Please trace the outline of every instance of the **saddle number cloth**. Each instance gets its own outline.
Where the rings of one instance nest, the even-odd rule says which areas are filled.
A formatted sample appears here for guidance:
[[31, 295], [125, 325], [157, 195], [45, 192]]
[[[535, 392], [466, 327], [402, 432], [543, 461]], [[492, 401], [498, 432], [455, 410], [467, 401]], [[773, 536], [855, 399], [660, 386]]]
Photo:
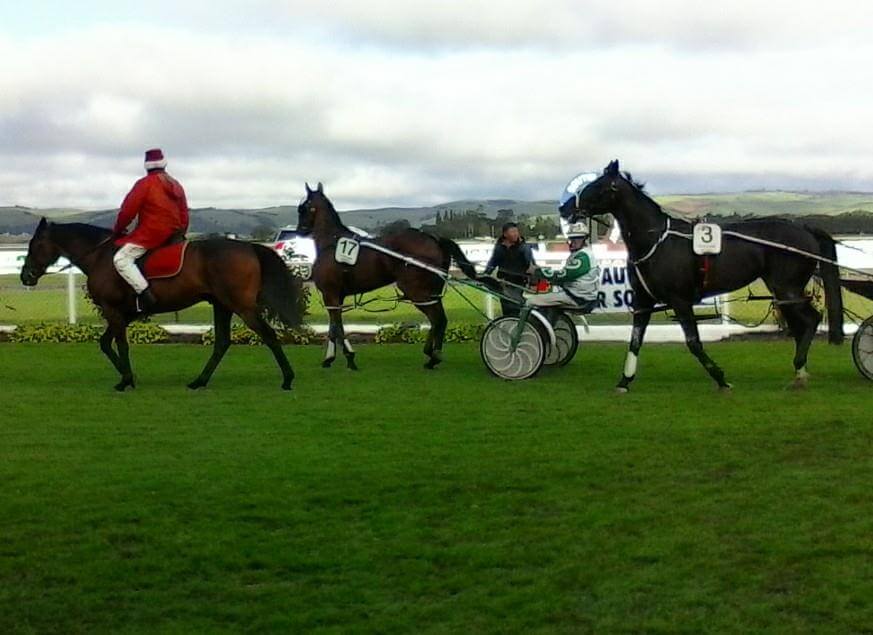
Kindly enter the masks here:
[[693, 233], [693, 250], [696, 255], [704, 255], [719, 254], [722, 249], [722, 232], [720, 226], [712, 223], [699, 223], [694, 226]]
[[335, 260], [339, 263], [349, 265], [355, 265], [358, 258], [360, 245], [358, 241], [352, 238], [342, 237], [338, 241], [335, 250]]

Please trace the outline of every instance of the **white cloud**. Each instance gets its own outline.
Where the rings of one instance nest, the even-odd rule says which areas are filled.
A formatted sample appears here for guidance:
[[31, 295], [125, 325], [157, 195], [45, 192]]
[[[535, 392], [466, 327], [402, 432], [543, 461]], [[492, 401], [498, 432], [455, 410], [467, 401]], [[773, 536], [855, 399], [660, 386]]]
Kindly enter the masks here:
[[[802, 3], [650, 3], [490, 2], [398, 3], [376, 0], [369, 2], [296, 3], [292, 2], [225, 3], [225, 12], [186, 6], [188, 25], [98, 25], [43, 37], [0, 40], [0, 204], [114, 207], [140, 172], [142, 149], [162, 144], [193, 205], [271, 205], [297, 202], [304, 180], [324, 182], [340, 207], [425, 203], [471, 196], [553, 197], [570, 175], [617, 157], [655, 191], [772, 186], [873, 188], [873, 133], [866, 110], [873, 94], [869, 67], [873, 46], [860, 38], [871, 22], [852, 2], [838, 3], [822, 13]], [[229, 22], [240, 27], [230, 36]]]

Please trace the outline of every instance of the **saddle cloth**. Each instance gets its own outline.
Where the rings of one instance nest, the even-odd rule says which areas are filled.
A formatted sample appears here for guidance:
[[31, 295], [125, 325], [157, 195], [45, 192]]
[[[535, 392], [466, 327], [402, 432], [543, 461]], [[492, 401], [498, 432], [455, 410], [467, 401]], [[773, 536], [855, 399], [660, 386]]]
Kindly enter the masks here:
[[158, 248], [149, 252], [137, 262], [147, 279], [168, 278], [176, 276], [181, 271], [189, 242], [187, 240]]

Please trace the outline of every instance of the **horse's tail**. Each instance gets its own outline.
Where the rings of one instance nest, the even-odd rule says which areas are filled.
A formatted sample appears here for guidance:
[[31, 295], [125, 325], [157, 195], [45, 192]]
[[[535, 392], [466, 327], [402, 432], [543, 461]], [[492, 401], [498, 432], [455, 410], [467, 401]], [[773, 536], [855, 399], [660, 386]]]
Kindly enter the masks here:
[[439, 245], [445, 256], [447, 261], [454, 260], [465, 276], [474, 280], [478, 280], [478, 275], [473, 264], [468, 259], [464, 254], [457, 243], [450, 239], [442, 237], [436, 237]]
[[498, 281], [488, 276], [482, 276], [478, 275], [473, 264], [465, 255], [457, 243], [450, 239], [442, 237], [435, 237], [447, 261], [445, 264], [447, 266], [450, 262], [453, 259], [464, 275], [471, 279], [482, 283], [486, 286], [497, 291], [502, 290]]
[[[819, 271], [824, 287], [826, 307], [828, 312], [829, 342], [833, 344], [841, 344], [844, 339], [843, 325], [844, 321], [842, 296], [839, 269], [837, 265], [819, 261]], [[837, 261], [836, 241], [826, 232], [817, 228], [807, 227], [819, 243], [821, 256], [835, 262]]]
[[261, 286], [258, 297], [259, 308], [265, 312], [268, 317], [278, 320], [288, 327], [296, 327], [302, 325], [302, 311], [300, 299], [303, 292], [302, 280], [291, 273], [281, 258], [270, 248], [257, 244], [252, 244], [259, 261], [261, 270]]

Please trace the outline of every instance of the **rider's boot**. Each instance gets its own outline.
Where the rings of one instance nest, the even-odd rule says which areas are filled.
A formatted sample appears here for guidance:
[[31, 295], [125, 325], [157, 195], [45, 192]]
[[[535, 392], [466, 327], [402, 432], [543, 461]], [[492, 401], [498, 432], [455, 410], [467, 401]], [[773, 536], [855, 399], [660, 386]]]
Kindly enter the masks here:
[[148, 286], [143, 292], [138, 295], [136, 301], [137, 309], [139, 313], [147, 313], [157, 304], [157, 300]]

